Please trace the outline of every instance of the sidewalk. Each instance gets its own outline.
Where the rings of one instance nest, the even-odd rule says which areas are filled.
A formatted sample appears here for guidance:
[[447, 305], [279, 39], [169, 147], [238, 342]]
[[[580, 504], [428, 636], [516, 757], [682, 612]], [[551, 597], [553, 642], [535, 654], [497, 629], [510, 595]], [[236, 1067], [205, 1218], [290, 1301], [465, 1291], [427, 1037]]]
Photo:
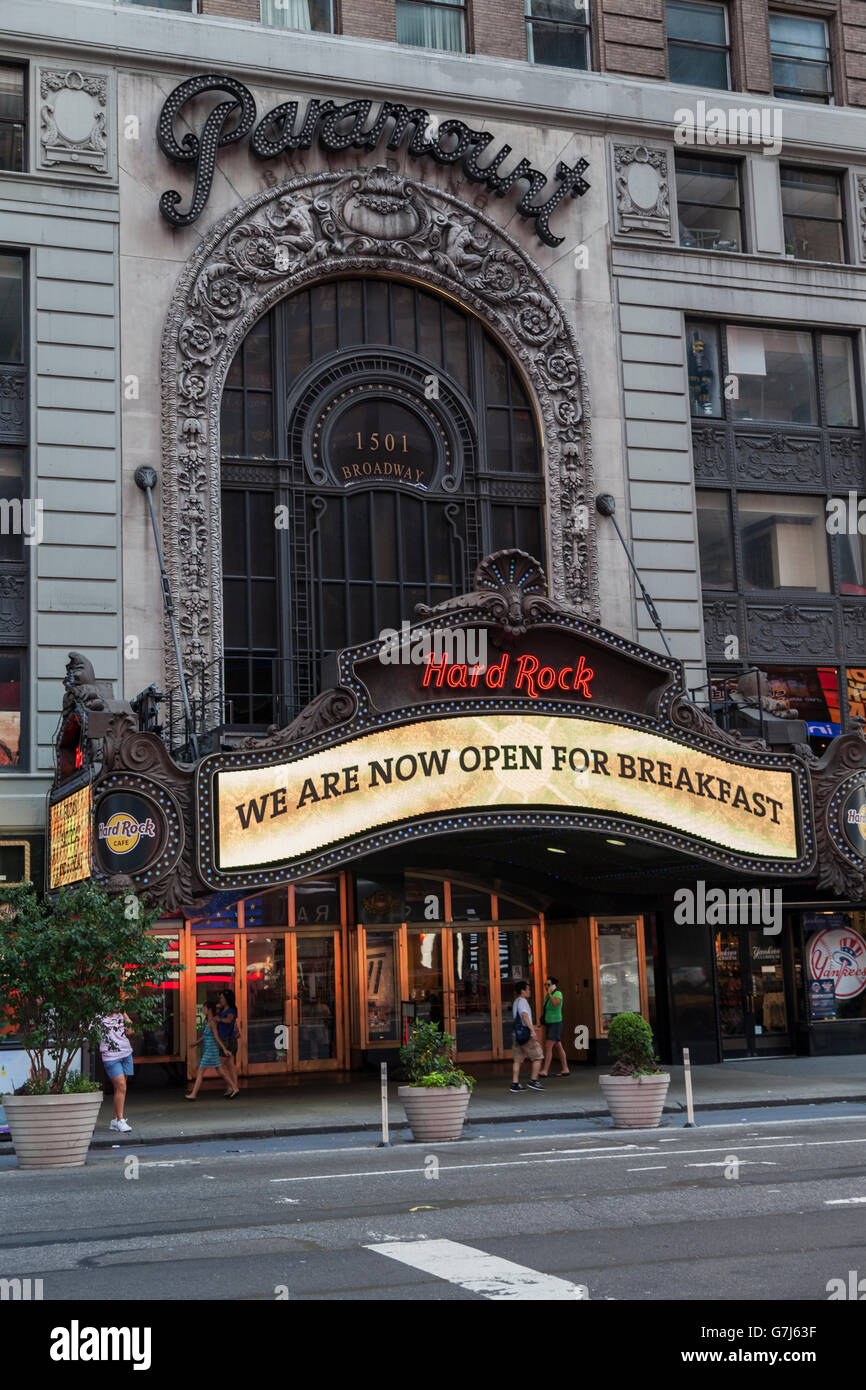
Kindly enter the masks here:
[[[185, 1102], [182, 1090], [131, 1090], [126, 1110], [133, 1130], [124, 1143], [151, 1143], [205, 1139], [258, 1138], [374, 1130], [380, 1128], [380, 1089], [378, 1076], [365, 1074], [347, 1078], [319, 1076], [278, 1088], [245, 1089], [235, 1101], [224, 1100], [221, 1091], [202, 1092], [196, 1103]], [[866, 1102], [866, 1055], [843, 1057], [752, 1060], [692, 1068], [695, 1111], [847, 1101]], [[575, 1066], [568, 1078], [546, 1080], [544, 1092], [509, 1093], [510, 1063], [469, 1067], [477, 1079], [467, 1119], [468, 1124], [548, 1119], [569, 1120], [608, 1115], [596, 1078], [609, 1069]], [[664, 1111], [678, 1113], [686, 1111], [682, 1067], [671, 1067], [672, 1082]], [[107, 1129], [111, 1116], [110, 1100], [106, 1097], [93, 1143], [97, 1148], [118, 1144], [119, 1136]], [[400, 1131], [406, 1126], [397, 1094], [397, 1083], [390, 1084], [391, 1128]]]

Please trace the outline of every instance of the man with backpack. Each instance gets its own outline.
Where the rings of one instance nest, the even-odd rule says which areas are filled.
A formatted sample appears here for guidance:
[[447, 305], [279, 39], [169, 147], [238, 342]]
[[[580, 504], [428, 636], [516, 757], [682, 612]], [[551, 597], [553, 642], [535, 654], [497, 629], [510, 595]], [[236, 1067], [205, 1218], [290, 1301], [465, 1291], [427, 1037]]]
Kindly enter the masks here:
[[511, 1092], [520, 1092], [526, 1088], [519, 1082], [520, 1067], [525, 1059], [531, 1063], [531, 1074], [528, 1087], [535, 1090], [545, 1090], [538, 1078], [543, 1055], [542, 1048], [537, 1039], [529, 1002], [530, 986], [528, 982], [516, 982], [515, 987], [515, 998], [513, 1006], [513, 1023], [512, 1046], [513, 1070]]

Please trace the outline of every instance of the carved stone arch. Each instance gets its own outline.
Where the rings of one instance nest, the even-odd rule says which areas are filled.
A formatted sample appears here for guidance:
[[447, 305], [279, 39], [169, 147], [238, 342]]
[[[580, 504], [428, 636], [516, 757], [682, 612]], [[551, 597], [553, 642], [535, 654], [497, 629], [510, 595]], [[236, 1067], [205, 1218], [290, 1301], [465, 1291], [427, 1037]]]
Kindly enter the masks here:
[[[533, 261], [501, 227], [457, 197], [378, 167], [300, 177], [261, 193], [225, 216], [201, 243], [183, 270], [168, 312], [162, 343], [162, 520], [166, 566], [175, 597], [182, 655], [189, 674], [221, 656], [222, 594], [220, 563], [220, 410], [223, 387], [234, 354], [249, 329], [275, 302], [323, 279], [362, 273], [410, 278], [450, 296], [478, 316], [518, 362], [533, 393], [542, 428], [548, 520], [548, 564], [551, 593], [595, 621], [599, 614], [587, 383], [579, 347], [555, 293]], [[177, 674], [167, 625], [164, 662], [169, 676]]]

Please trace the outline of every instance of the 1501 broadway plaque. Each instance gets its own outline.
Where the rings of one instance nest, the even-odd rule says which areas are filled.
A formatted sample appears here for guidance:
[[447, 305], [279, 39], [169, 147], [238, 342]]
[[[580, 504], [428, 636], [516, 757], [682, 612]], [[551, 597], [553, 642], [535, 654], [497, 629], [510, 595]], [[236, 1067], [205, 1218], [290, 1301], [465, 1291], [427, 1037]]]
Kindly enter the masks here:
[[521, 813], [537, 807], [548, 817], [560, 811], [563, 825], [590, 824], [592, 815], [630, 821], [649, 828], [652, 839], [694, 843], [712, 846], [749, 861], [792, 862], [798, 858], [797, 788], [791, 770], [738, 764], [648, 731], [618, 723], [538, 713], [507, 712], [434, 718], [367, 733], [298, 758], [256, 767], [226, 768], [223, 761], [215, 772], [212, 802], [216, 834], [214, 869], [219, 876], [279, 864], [289, 870], [328, 851], [370, 841], [377, 831], [414, 824], [440, 831], [470, 827], [474, 810], [481, 825], [496, 811], [523, 823]]

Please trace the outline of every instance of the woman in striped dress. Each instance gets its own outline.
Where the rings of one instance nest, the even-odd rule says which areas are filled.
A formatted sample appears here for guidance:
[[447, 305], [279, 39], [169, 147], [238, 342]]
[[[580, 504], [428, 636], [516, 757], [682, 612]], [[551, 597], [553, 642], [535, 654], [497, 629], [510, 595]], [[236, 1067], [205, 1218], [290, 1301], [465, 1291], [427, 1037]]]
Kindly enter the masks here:
[[229, 1054], [219, 1037], [216, 1016], [215, 1002], [209, 999], [204, 1002], [204, 1021], [201, 1035], [196, 1045], [203, 1048], [196, 1078], [192, 1091], [185, 1095], [186, 1100], [196, 1100], [206, 1069], [216, 1069], [232, 1090], [232, 1083], [228, 1071], [222, 1060], [222, 1055], [228, 1058]]

